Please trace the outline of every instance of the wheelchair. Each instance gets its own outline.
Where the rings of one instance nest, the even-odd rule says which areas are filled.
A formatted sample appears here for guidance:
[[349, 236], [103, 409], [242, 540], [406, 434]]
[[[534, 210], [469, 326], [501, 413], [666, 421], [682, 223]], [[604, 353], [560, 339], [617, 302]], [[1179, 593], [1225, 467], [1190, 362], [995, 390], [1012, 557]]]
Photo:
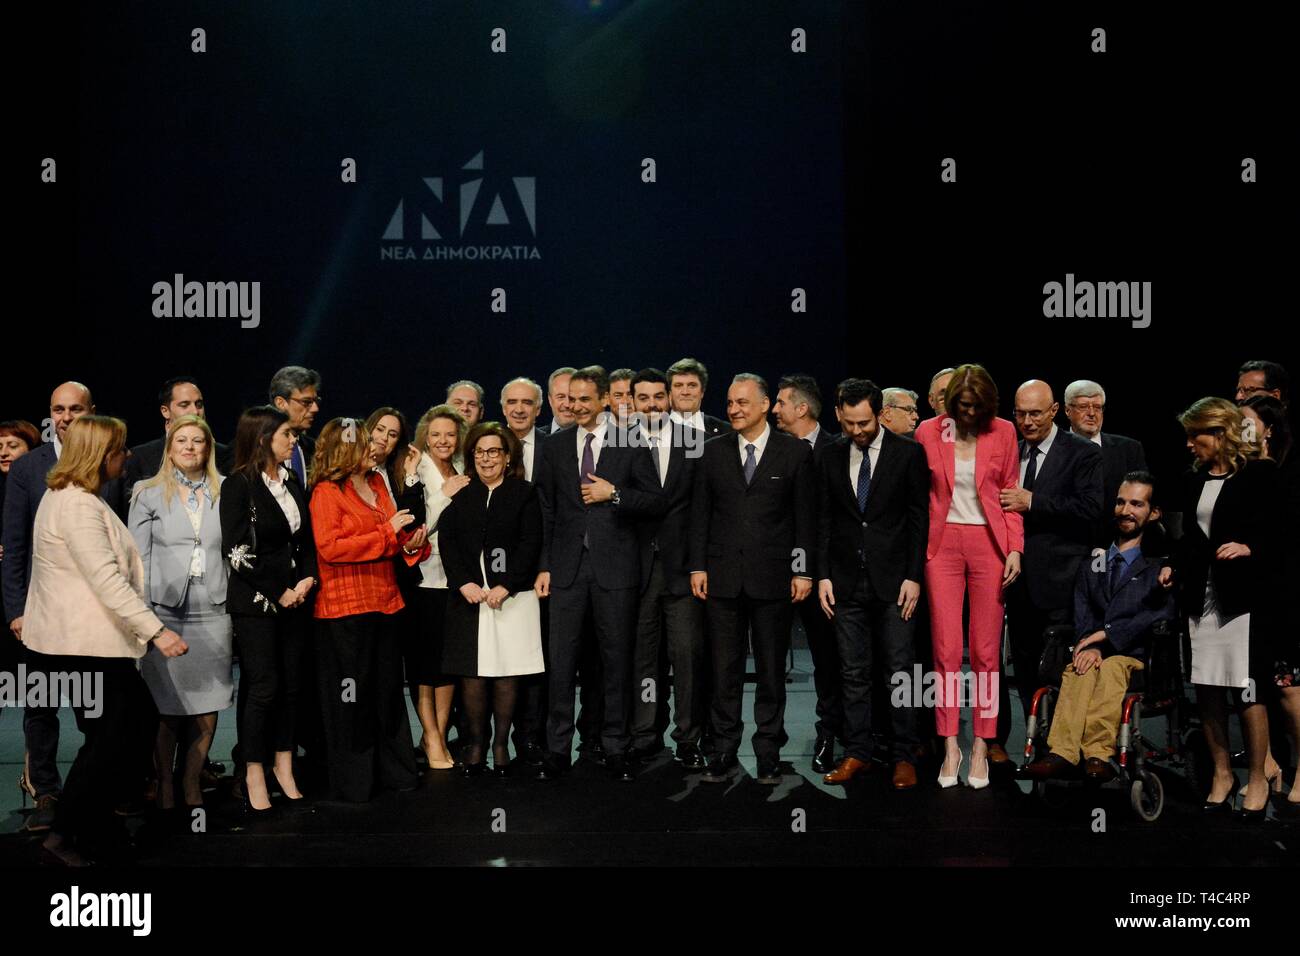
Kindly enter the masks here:
[[[1177, 766], [1181, 771], [1187, 762], [1185, 738], [1187, 718], [1180, 644], [1174, 622], [1159, 622], [1148, 638], [1143, 670], [1133, 672], [1123, 702], [1117, 749], [1118, 775], [1100, 787], [1104, 789], [1128, 789], [1132, 811], [1143, 822], [1154, 822], [1162, 813], [1165, 802], [1165, 784], [1153, 770], [1158, 766]], [[1052, 625], [1045, 632], [1044, 652], [1039, 667], [1040, 686], [1033, 698], [1026, 730], [1025, 759], [1027, 763], [1047, 754], [1051, 717], [1059, 694], [1062, 673], [1072, 659], [1075, 632], [1072, 626]], [[1047, 806], [1063, 805], [1070, 789], [1084, 786], [1081, 777], [1035, 781], [1034, 792]], [[1142, 733], [1142, 718], [1165, 718], [1167, 729], [1165, 746], [1157, 749]]]

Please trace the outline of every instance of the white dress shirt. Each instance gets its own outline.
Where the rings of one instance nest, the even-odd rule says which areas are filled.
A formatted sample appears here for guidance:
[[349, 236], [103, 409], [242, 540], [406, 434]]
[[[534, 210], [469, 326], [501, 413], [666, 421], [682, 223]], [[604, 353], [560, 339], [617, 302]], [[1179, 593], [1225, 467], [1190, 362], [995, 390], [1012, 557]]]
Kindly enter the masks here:
[[[817, 440], [821, 431], [820, 425], [818, 423], [811, 432], [804, 436], [802, 440], [806, 441], [815, 450]], [[875, 459], [872, 457], [873, 467]]]
[[[1057, 433], [1057, 427], [1054, 423], [1048, 434], [1038, 445], [1039, 456], [1036, 471], [1036, 480], [1041, 471], [1047, 455]], [[1019, 486], [1023, 488], [1030, 455], [1026, 454], [1020, 461], [1019, 475], [1020, 479]], [[1032, 447], [1027, 444], [1027, 451], [1032, 454]]]
[[533, 472], [535, 456], [537, 431], [534, 425], [521, 441], [523, 461], [526, 481], [533, 481]]
[[685, 418], [678, 412], [674, 410], [670, 414], [670, 419], [674, 422], [691, 426], [708, 435], [708, 430], [702, 412], [698, 410], [689, 417]]
[[286, 486], [287, 475], [283, 473], [288, 470], [287, 464], [282, 464], [276, 471], [282, 476], [277, 479], [270, 478], [265, 471], [260, 473], [264, 482], [279, 505], [293, 533], [297, 532], [301, 526], [301, 515], [296, 502]]

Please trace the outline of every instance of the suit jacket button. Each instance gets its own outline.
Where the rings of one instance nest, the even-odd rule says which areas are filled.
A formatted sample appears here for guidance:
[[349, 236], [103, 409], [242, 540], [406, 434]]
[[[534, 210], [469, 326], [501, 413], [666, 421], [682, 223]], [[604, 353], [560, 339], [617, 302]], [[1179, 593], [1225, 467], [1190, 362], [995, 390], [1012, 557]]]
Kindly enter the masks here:
[[864, 521], [863, 523], [862, 521], [862, 526], [863, 528], [867, 528], [868, 527], [868, 523]]

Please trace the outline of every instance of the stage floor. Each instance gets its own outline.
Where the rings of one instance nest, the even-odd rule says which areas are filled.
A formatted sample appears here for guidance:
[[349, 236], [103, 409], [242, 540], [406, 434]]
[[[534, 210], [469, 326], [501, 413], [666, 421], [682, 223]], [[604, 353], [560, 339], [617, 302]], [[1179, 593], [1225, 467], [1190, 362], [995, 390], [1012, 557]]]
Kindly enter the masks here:
[[[1199, 808], [1201, 797], [1174, 770], [1161, 770], [1167, 801], [1160, 820], [1144, 824], [1131, 815], [1128, 790], [1071, 790], [1062, 807], [1047, 807], [1022, 784], [1007, 776], [983, 791], [936, 788], [934, 766], [921, 766], [921, 784], [912, 792], [894, 793], [884, 770], [843, 788], [826, 786], [810, 768], [815, 702], [807, 650], [796, 650], [788, 700], [784, 780], [776, 787], [760, 786], [751, 778], [756, 766], [747, 741], [740, 758], [745, 772], [725, 785], [707, 785], [675, 764], [668, 750], [641, 769], [634, 784], [616, 782], [591, 763], [579, 762], [570, 776], [542, 782], [526, 777], [465, 779], [455, 772], [425, 772], [418, 791], [384, 795], [365, 805], [318, 804], [309, 812], [283, 811], [270, 819], [247, 823], [224, 786], [208, 794], [204, 832], [146, 821], [138, 835], [140, 866], [410, 866], [681, 865], [1052, 866], [1294, 866], [1300, 841], [1300, 824], [1247, 827], [1228, 817], [1206, 819]], [[0, 865], [22, 866], [36, 863], [38, 838], [20, 832], [25, 818], [16, 786], [23, 753], [20, 713], [6, 713], [0, 726], [0, 778], [9, 782], [0, 795]], [[233, 711], [221, 717], [213, 758], [228, 763], [234, 739]], [[59, 752], [65, 773], [80, 741], [69, 712]], [[745, 702], [746, 738], [752, 730], [752, 689]], [[1146, 725], [1153, 740], [1160, 743], [1163, 720]], [[1015, 728], [1011, 742], [1023, 740], [1023, 727]]]

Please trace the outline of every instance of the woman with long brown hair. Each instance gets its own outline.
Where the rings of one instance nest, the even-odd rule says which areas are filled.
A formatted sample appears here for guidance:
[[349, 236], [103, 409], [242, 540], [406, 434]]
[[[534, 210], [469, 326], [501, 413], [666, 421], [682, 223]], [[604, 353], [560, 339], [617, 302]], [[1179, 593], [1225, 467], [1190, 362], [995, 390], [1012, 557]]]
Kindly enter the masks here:
[[311, 509], [321, 583], [314, 610], [319, 640], [318, 678], [332, 795], [348, 802], [368, 802], [376, 786], [407, 791], [416, 785], [415, 767], [403, 696], [399, 639], [393, 616], [404, 607], [392, 560], [399, 555], [410, 566], [427, 557], [426, 531], [407, 510], [399, 510], [382, 477], [375, 470], [374, 448], [361, 420], [339, 418], [328, 422], [319, 435], [310, 469]]

